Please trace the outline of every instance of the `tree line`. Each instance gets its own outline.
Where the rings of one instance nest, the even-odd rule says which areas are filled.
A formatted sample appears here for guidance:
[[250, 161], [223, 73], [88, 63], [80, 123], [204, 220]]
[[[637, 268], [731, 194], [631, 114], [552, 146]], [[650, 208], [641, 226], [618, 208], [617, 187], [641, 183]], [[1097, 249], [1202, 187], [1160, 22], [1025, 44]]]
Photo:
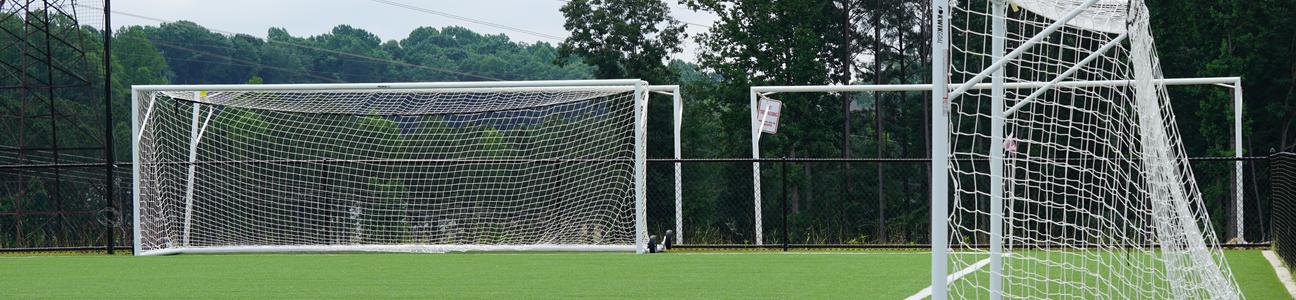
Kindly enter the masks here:
[[[280, 28], [270, 28], [265, 38], [217, 33], [188, 21], [120, 28], [113, 35], [113, 97], [117, 160], [129, 161], [129, 85], [152, 84], [307, 83], [639, 78], [658, 84], [681, 84], [686, 98], [682, 138], [685, 158], [741, 158], [750, 156], [748, 87], [756, 85], [886, 84], [928, 82], [930, 0], [573, 0], [561, 7], [569, 37], [557, 44], [517, 42], [502, 34], [480, 34], [462, 27], [418, 28], [402, 39], [385, 41], [364, 29], [343, 25], [316, 36], [294, 36]], [[1242, 76], [1246, 100], [1243, 128], [1245, 156], [1296, 149], [1296, 58], [1296, 3], [1284, 0], [1177, 1], [1148, 0], [1161, 63], [1167, 77]], [[765, 163], [761, 170], [766, 242], [823, 243], [925, 243], [928, 205], [926, 165], [899, 163]], [[924, 158], [929, 150], [927, 93], [776, 94], [785, 104], [780, 134], [763, 136], [760, 156], [804, 158]], [[752, 174], [750, 163], [692, 163], [684, 165], [684, 219], [687, 242], [745, 243], [753, 240]], [[1186, 150], [1190, 156], [1232, 156], [1230, 91], [1209, 87], [1189, 87], [1170, 90]], [[1204, 196], [1218, 232], [1227, 232], [1233, 190], [1230, 163], [1193, 164]], [[671, 164], [652, 164], [649, 169], [650, 217], [654, 235], [673, 227], [673, 178]], [[664, 159], [672, 154], [670, 102], [655, 100], [649, 109], [649, 157]], [[1246, 219], [1254, 230], [1264, 219], [1263, 165], [1249, 164]], [[702, 34], [688, 35], [684, 23], [670, 16], [672, 8], [702, 11], [719, 17]], [[781, 218], [782, 195], [787, 195], [790, 235], [783, 236], [773, 221]], [[697, 43], [699, 55], [692, 62], [675, 59], [689, 39]], [[1262, 239], [1263, 232], [1247, 231], [1250, 239]], [[97, 29], [85, 27], [92, 38]], [[777, 183], [787, 180], [787, 191]]]

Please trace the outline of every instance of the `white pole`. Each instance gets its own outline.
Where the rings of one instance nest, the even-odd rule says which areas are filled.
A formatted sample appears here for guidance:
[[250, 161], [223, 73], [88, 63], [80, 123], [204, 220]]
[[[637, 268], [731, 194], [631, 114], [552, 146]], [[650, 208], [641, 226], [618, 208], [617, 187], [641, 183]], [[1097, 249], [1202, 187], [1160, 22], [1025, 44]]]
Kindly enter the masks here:
[[[1005, 100], [1005, 90], [1003, 86], [1005, 81], [1005, 68], [998, 68], [992, 73], [991, 106], [991, 119], [990, 168], [990, 300], [1002, 300], [1003, 290], [1003, 248], [1004, 198], [1004, 162], [1005, 120], [1009, 115], [1004, 112]], [[992, 1], [992, 61], [998, 61], [1004, 58], [1006, 27], [1006, 6], [1003, 0]], [[1063, 76], [1059, 76], [1054, 82], [1062, 80]], [[1042, 92], [1043, 88], [1035, 93]]]
[[[762, 209], [762, 198], [761, 187], [760, 166], [760, 162], [752, 162], [753, 173], [754, 211], [754, 244], [761, 245], [763, 240]], [[752, 90], [750, 93], [750, 109], [752, 132], [751, 145], [752, 159], [760, 159], [759, 148], [759, 142], [762, 124], [758, 123], [759, 119], [758, 112], [758, 97], [756, 91]]]
[[[1239, 158], [1243, 157], [1242, 130], [1243, 98], [1242, 82], [1239, 77], [1233, 84], [1234, 142], [1234, 157]], [[1243, 194], [1243, 161], [1237, 160], [1234, 167], [1235, 179], [1235, 225], [1237, 242], [1241, 243], [1245, 242], [1244, 235]]]
[[187, 173], [184, 212], [183, 241], [182, 245], [186, 247], [190, 246], [190, 238], [194, 191], [196, 164], [195, 164], [199, 139], [199, 128], [198, 121], [200, 113], [200, 103], [203, 92], [194, 92], [194, 98], [196, 102], [192, 103], [190, 140]]
[[674, 164], [675, 198], [675, 243], [683, 243], [682, 227], [682, 164], [678, 160], [682, 158], [681, 151], [681, 134], [683, 107], [680, 88], [676, 87], [673, 91], [673, 143], [674, 157], [677, 161]]
[[635, 131], [634, 172], [635, 180], [634, 184], [635, 210], [636, 253], [640, 254], [647, 253], [648, 241], [646, 222], [646, 129], [647, 92], [644, 82], [639, 81], [634, 84], [635, 98]]
[[132, 88], [130, 103], [131, 101], [132, 147], [132, 198], [133, 205], [132, 209], [133, 217], [133, 246], [132, 253], [137, 256], [141, 255], [142, 250], [141, 245], [141, 238], [140, 207], [141, 173], [140, 154], [141, 134], [138, 97], [138, 91]]
[[931, 161], [930, 178], [932, 200], [931, 205], [931, 282], [932, 300], [943, 300], [947, 298], [947, 284], [945, 279], [948, 269], [946, 256], [947, 249], [948, 154], [948, 137], [947, 102], [949, 91], [946, 85], [948, 80], [948, 22], [949, 0], [932, 0], [932, 65], [931, 134]]

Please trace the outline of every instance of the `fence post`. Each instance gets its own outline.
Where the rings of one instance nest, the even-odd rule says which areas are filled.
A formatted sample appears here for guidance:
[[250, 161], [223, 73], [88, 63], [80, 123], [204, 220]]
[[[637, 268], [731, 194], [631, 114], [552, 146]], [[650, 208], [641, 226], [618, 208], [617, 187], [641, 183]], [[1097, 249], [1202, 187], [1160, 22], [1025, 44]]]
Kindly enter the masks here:
[[790, 237], [788, 227], [788, 195], [787, 184], [788, 178], [787, 161], [787, 157], [783, 156], [780, 163], [782, 171], [782, 189], [781, 193], [782, 201], [782, 213], [783, 249], [784, 252], [788, 251], [789, 247]]
[[[103, 146], [103, 150], [105, 165], [105, 188], [104, 192], [106, 205], [111, 218], [116, 218], [119, 214], [115, 204], [115, 161], [113, 132], [114, 128], [112, 110], [112, 97], [111, 42], [112, 37], [111, 14], [111, 0], [105, 0], [103, 4], [104, 22], [103, 34], [104, 44], [104, 54], [103, 58], [104, 68], [104, 104], [105, 108], [104, 131], [105, 140]], [[110, 219], [106, 223], [107, 235], [106, 252], [110, 255], [114, 254], [116, 229], [116, 224]]]

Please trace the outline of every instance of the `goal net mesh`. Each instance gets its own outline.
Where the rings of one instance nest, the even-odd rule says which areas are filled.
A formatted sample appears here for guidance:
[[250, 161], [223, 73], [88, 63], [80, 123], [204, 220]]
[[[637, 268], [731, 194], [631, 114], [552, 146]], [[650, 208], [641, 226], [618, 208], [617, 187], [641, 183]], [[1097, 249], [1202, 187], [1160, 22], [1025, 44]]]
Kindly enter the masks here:
[[635, 86], [606, 87], [493, 88], [485, 89], [269, 90], [228, 91], [170, 90], [137, 93], [139, 175], [138, 218], [139, 251], [215, 248], [272, 251], [278, 250], [427, 251], [561, 249], [590, 250], [633, 250], [636, 243], [636, 178], [637, 150]]
[[[1187, 162], [1165, 88], [1155, 80], [1162, 78], [1148, 26], [1148, 10], [1140, 0], [966, 0], [949, 2], [949, 87], [952, 91], [973, 80], [989, 86], [993, 78], [975, 79], [995, 62], [994, 37], [1003, 37], [1005, 56], [1026, 44], [1031, 46], [1003, 64], [1004, 106], [992, 106], [993, 88], [974, 88], [949, 100], [951, 200], [949, 214], [949, 273], [958, 278], [948, 283], [951, 298], [990, 298], [993, 277], [1000, 276], [1004, 298], [1096, 299], [1240, 298]], [[989, 261], [993, 219], [992, 184], [1002, 182], [1004, 263], [998, 275], [983, 262]], [[1097, 86], [1063, 85], [1025, 87], [1013, 84], [1052, 82], [1059, 79], [1070, 81], [1130, 81]], [[991, 150], [1002, 148], [1002, 177], [992, 176]], [[1002, 139], [994, 139], [992, 121], [1003, 111]], [[1072, 15], [1064, 25], [1031, 44], [1030, 39]], [[1003, 35], [994, 34], [994, 18], [1003, 18]], [[1002, 3], [1002, 13], [995, 13], [996, 2]]]

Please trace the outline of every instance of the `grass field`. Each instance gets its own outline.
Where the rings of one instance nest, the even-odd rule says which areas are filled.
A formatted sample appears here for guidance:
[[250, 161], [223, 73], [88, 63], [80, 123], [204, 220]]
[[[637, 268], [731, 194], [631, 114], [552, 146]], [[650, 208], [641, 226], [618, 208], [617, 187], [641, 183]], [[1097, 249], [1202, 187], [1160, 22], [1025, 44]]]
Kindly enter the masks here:
[[[184, 255], [153, 257], [107, 256], [0, 256], [0, 299], [48, 298], [362, 298], [389, 297], [479, 299], [512, 298], [641, 298], [645, 297], [727, 299], [774, 298], [831, 298], [900, 299], [928, 286], [929, 253], [921, 252], [821, 252], [809, 253], [751, 252], [701, 252], [640, 255], [613, 253], [554, 253], [516, 254], [492, 253], [431, 255], [425, 254], [294, 254]], [[1286, 299], [1286, 294], [1273, 272], [1258, 250], [1233, 250], [1226, 254], [1244, 293], [1251, 299]]]

